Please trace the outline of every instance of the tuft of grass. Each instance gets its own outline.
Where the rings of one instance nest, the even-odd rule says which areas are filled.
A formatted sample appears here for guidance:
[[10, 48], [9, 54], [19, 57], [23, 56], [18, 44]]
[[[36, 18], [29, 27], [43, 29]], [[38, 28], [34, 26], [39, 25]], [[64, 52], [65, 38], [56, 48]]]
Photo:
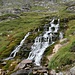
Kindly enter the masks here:
[[75, 20], [71, 20], [70, 22], [69, 20], [68, 27], [68, 28], [66, 32], [66, 36], [70, 35], [74, 35], [73, 34], [75, 31]]

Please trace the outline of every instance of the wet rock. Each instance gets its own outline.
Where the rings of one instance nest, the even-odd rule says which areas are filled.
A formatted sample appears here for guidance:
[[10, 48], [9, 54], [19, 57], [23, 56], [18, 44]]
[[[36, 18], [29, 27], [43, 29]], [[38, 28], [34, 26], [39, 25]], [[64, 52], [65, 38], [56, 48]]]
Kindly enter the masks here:
[[75, 75], [75, 65], [74, 67], [70, 69], [70, 71], [71, 75]]

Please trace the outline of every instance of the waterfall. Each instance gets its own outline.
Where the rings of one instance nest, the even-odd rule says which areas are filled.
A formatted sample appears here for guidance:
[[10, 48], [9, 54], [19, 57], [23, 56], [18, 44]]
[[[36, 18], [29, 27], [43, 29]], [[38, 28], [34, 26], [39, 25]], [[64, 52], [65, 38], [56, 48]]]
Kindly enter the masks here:
[[[33, 61], [34, 59], [34, 63], [38, 66], [40, 66], [40, 62], [44, 52], [46, 49], [48, 47], [54, 43], [52, 39], [53, 38], [53, 34], [56, 33], [58, 33], [59, 27], [59, 20], [58, 18], [58, 23], [56, 24], [54, 24], [54, 20], [55, 22], [54, 18], [50, 23], [51, 27], [50, 25], [48, 31], [47, 29], [43, 29], [45, 30], [45, 33], [41, 36], [36, 37], [35, 40], [34, 44], [31, 46], [31, 52], [30, 52], [28, 57], [27, 60], [32, 60]], [[54, 30], [51, 29], [54, 27]], [[43, 37], [43, 41], [42, 39]], [[40, 40], [42, 41], [39, 41]]]
[[27, 37], [31, 34], [30, 33], [29, 31], [25, 36], [23, 40], [22, 38], [22, 41], [20, 43], [20, 45], [19, 45], [13, 50], [8, 58], [7, 58], [3, 60], [8, 60], [14, 58], [16, 55], [18, 51], [19, 53], [19, 51]]
[[63, 32], [60, 32], [59, 35], [59, 39], [63, 39]]
[[[34, 44], [31, 46], [31, 52], [30, 52], [28, 57], [27, 60], [31, 60], [34, 61], [35, 65], [40, 66], [41, 60], [45, 50], [47, 50], [45, 49], [54, 43], [53, 38], [55, 37], [54, 34], [57, 33], [58, 33], [59, 27], [59, 19], [58, 19], [56, 24], [54, 23], [55, 19], [54, 19], [48, 24], [50, 25], [44, 26], [47, 28], [43, 30], [45, 30], [42, 35], [41, 33], [37, 38], [36, 36]], [[20, 45], [19, 45], [13, 50], [8, 58], [7, 58], [3, 60], [8, 60], [14, 58], [16, 56], [17, 52], [19, 52], [20, 49], [24, 43], [24, 42], [26, 39], [30, 34], [29, 32], [25, 35], [24, 39], [20, 42]], [[39, 31], [39, 30], [38, 29], [38, 31]], [[61, 36], [61, 33], [60, 34]]]

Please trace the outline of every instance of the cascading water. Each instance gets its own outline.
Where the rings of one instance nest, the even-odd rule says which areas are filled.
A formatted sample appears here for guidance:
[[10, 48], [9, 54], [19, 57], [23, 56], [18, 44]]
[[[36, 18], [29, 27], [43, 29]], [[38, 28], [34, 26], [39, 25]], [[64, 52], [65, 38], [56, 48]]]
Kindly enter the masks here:
[[[43, 54], [47, 47], [48, 47], [52, 44], [54, 43], [53, 40], [54, 34], [57, 33], [58, 33], [59, 27], [59, 18], [56, 25], [55, 23], [54, 25], [54, 20], [55, 22], [54, 18], [50, 23], [48, 27], [45, 29], [44, 34], [40, 34], [39, 36], [35, 38], [35, 42], [34, 43], [31, 47], [31, 52], [30, 52], [28, 57], [27, 60], [32, 60], [33, 61], [34, 59], [34, 63], [38, 66], [40, 66], [40, 62]], [[20, 45], [19, 45], [14, 49], [16, 50], [13, 50], [8, 58], [7, 58], [3, 60], [8, 60], [14, 58], [16, 55], [18, 51], [19, 53], [19, 51], [27, 37], [31, 34], [28, 32], [24, 38], [20, 43]], [[39, 31], [39, 30], [38, 29], [38, 31]]]
[[24, 39], [20, 42], [20, 45], [19, 45], [13, 50], [8, 58], [7, 58], [3, 60], [8, 60], [14, 58], [16, 55], [18, 51], [19, 53], [19, 51], [27, 37], [31, 34], [29, 32], [25, 35]]
[[[35, 38], [35, 42], [34, 43], [31, 47], [31, 52], [30, 52], [28, 57], [27, 60], [34, 60], [34, 63], [38, 66], [40, 66], [40, 61], [44, 52], [48, 46], [49, 46], [54, 43], [52, 38], [54, 33], [58, 33], [59, 27], [59, 20], [58, 18], [58, 23], [56, 24], [54, 24], [54, 20], [55, 22], [54, 18], [50, 23], [51, 26], [47, 27], [49, 28], [44, 30], [46, 30], [44, 34], [39, 36]], [[53, 27], [54, 29], [55, 30], [52, 29]]]
[[63, 32], [60, 32], [59, 37], [61, 39], [63, 39]]

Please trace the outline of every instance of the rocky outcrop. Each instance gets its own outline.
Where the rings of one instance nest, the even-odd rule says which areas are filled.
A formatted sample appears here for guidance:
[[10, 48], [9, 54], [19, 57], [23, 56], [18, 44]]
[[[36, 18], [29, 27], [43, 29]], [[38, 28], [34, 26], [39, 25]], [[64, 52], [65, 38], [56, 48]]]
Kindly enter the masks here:
[[74, 13], [75, 11], [75, 6], [71, 6], [67, 8], [67, 11], [72, 12]]

